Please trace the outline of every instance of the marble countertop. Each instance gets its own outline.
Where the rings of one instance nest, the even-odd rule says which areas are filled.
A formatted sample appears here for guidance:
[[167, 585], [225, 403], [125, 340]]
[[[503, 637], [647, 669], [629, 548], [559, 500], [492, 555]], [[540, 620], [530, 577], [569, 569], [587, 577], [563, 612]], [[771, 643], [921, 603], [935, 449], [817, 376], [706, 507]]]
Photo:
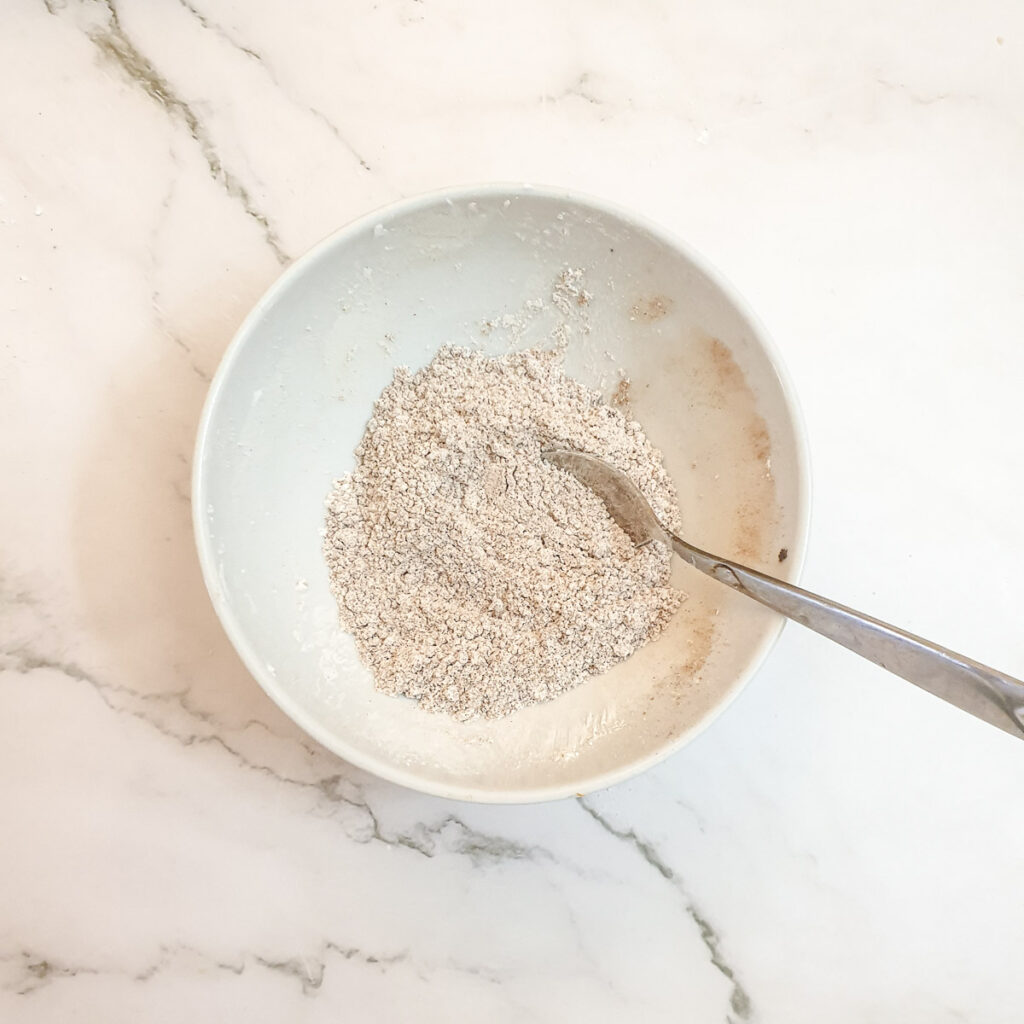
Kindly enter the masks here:
[[361, 774], [305, 739], [248, 678], [210, 610], [192, 547], [188, 484], [195, 425], [210, 377], [239, 320], [287, 262], [336, 225], [397, 197], [463, 181], [522, 180], [567, 185], [621, 202], [674, 228], [732, 277], [777, 338], [805, 407], [816, 491], [806, 584], [1023, 676], [1020, 582], [1024, 575], [1024, 8], [1010, 0], [956, 4], [540, 3], [473, 5], [447, 0], [280, 4], [263, 0], [13, 0], [0, 39], [0, 1002], [3, 1022], [126, 1021], [606, 1022], [1018, 1022], [1024, 1013], [1024, 745], [792, 626], [740, 701], [692, 745], [640, 779], [578, 800], [524, 807], [467, 806], [419, 796]]

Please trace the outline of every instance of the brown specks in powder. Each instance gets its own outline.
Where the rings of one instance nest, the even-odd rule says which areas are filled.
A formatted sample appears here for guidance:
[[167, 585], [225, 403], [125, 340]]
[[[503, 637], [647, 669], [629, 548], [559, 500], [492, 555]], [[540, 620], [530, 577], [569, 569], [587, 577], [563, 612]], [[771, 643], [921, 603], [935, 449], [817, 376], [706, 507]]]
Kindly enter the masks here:
[[[709, 338], [708, 343], [716, 380], [715, 398], [717, 407], [724, 405], [729, 396], [739, 391], [749, 392], [749, 386], [743, 373], [728, 347], [716, 338]], [[767, 463], [771, 455], [771, 439], [765, 422], [758, 414], [752, 413], [744, 434], [755, 460], [760, 463]]]
[[784, 547], [779, 550], [778, 557], [778, 561], [781, 563], [786, 561], [789, 555], [788, 548]]
[[696, 390], [706, 411], [719, 425], [720, 437], [729, 439], [724, 450], [733, 453], [721, 466], [724, 485], [722, 495], [728, 494], [733, 513], [732, 548], [722, 552], [758, 564], [773, 558], [778, 549], [768, 545], [778, 518], [774, 478], [771, 469], [772, 441], [766, 422], [756, 409], [757, 402], [744, 373], [729, 347], [717, 337], [705, 335], [698, 339], [693, 358], [693, 373], [700, 379]]
[[758, 461], [764, 463], [770, 461], [771, 451], [771, 443], [766, 424], [760, 417], [756, 417], [747, 432], [747, 436], [750, 442], [754, 457]]
[[710, 619], [706, 618], [696, 626], [692, 638], [692, 642], [689, 646], [687, 659], [679, 671], [687, 679], [691, 680], [698, 677], [711, 651], [715, 635], [715, 625]]
[[628, 410], [630, 405], [631, 397], [631, 382], [630, 378], [624, 376], [620, 380], [611, 397], [611, 404], [624, 410]]
[[757, 501], [748, 501], [740, 504], [736, 510], [736, 526], [734, 536], [735, 553], [739, 559], [754, 561], [760, 558], [763, 545], [764, 510]]
[[642, 322], [651, 323], [661, 320], [666, 316], [672, 307], [672, 301], [665, 296], [655, 295], [638, 299], [631, 308], [631, 319]]
[[677, 613], [678, 617], [685, 618], [687, 623], [686, 654], [685, 660], [672, 670], [662, 685], [667, 686], [681, 699], [687, 695], [692, 684], [700, 678], [706, 662], [712, 651], [716, 636], [716, 627], [713, 616], [707, 608], [695, 602], [694, 604], [684, 604]]
[[741, 370], [728, 347], [721, 340], [712, 337], [708, 339], [708, 347], [710, 352], [712, 365], [720, 388], [731, 391], [747, 387], [746, 381]]
[[554, 306], [565, 316], [571, 316], [574, 309], [588, 306], [593, 296], [583, 285], [584, 271], [580, 268], [565, 267], [559, 273], [552, 287], [551, 300]]

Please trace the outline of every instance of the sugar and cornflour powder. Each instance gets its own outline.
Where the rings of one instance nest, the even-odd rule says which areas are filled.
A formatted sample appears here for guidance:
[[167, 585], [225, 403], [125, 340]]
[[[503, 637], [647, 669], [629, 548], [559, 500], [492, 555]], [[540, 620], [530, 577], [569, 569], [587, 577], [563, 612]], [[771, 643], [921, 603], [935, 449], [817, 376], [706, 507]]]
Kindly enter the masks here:
[[669, 553], [658, 545], [635, 549], [595, 496], [572, 477], [541, 460], [545, 447], [568, 447], [598, 455], [629, 474], [667, 526], [680, 527], [674, 489], [658, 454], [635, 421], [562, 372], [559, 353], [533, 350], [494, 358], [448, 346], [417, 374], [400, 368], [378, 399], [356, 454], [355, 471], [336, 482], [328, 500], [324, 549], [343, 626], [351, 632], [380, 692], [417, 699], [423, 709], [448, 713], [459, 719], [497, 717], [557, 696], [625, 658], [659, 633], [682, 599], [669, 584]]

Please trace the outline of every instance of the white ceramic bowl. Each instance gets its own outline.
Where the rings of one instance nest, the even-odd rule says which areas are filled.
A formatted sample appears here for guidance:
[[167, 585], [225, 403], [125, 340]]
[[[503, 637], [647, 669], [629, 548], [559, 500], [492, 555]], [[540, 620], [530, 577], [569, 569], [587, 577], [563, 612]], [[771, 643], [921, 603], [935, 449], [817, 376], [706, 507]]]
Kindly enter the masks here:
[[211, 387], [198, 434], [193, 486], [195, 530], [202, 568], [214, 606], [242, 659], [267, 693], [309, 734], [351, 763], [405, 786], [458, 799], [500, 802], [545, 800], [594, 790], [638, 773], [681, 747], [719, 714], [756, 670], [781, 630], [781, 619], [684, 565], [676, 566], [677, 580], [690, 596], [659, 640], [563, 697], [500, 720], [465, 723], [423, 712], [412, 701], [379, 695], [338, 620], [321, 551], [324, 501], [333, 480], [353, 467], [353, 452], [374, 401], [400, 364], [419, 369], [446, 342], [471, 345], [493, 354], [546, 341], [565, 316], [551, 301], [553, 282], [566, 267], [581, 269], [590, 300], [570, 313], [569, 374], [611, 393], [622, 367], [629, 376], [632, 410], [661, 450], [679, 491], [686, 536], [704, 547], [794, 579], [802, 562], [808, 517], [808, 468], [799, 414], [774, 347], [736, 292], [694, 252], [663, 230], [607, 203], [564, 191], [521, 186], [485, 186], [450, 190], [401, 202], [340, 229], [294, 263], [256, 306], [229, 347]]

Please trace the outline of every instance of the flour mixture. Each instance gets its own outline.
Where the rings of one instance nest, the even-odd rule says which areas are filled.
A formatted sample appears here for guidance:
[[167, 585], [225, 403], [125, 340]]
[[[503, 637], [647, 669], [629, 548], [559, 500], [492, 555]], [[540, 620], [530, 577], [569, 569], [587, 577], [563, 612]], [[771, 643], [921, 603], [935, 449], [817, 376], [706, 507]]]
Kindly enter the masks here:
[[329, 497], [324, 548], [341, 619], [382, 692], [414, 698], [425, 710], [446, 712], [460, 719], [501, 716], [556, 696], [622, 660], [660, 633], [682, 598], [669, 584], [670, 553], [657, 545], [636, 550], [590, 490], [540, 458], [543, 448], [568, 447], [598, 455], [631, 475], [666, 526], [680, 528], [674, 488], [639, 424], [563, 373], [556, 352], [529, 351], [493, 358], [448, 346], [420, 373], [400, 369], [378, 400], [356, 453], [356, 470], [336, 483]]

